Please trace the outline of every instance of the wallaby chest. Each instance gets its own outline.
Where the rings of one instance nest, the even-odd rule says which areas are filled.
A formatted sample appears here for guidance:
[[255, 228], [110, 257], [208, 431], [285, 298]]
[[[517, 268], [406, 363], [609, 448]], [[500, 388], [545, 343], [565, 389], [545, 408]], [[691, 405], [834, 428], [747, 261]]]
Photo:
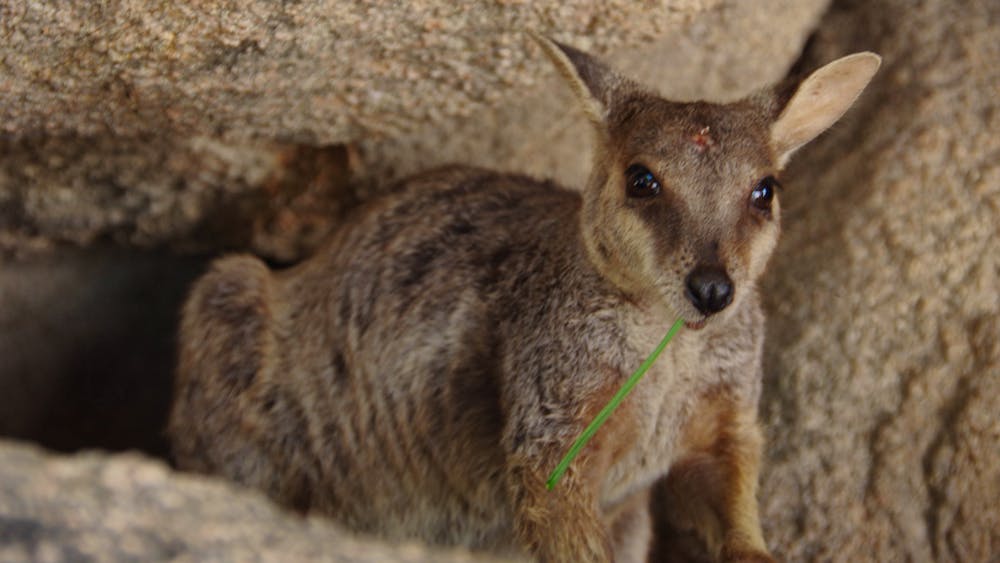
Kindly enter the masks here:
[[[650, 486], [669, 471], [671, 467], [718, 440], [721, 427], [716, 421], [732, 409], [754, 409], [760, 392], [759, 361], [762, 339], [758, 334], [763, 327], [763, 316], [755, 294], [740, 304], [725, 321], [699, 331], [686, 330], [679, 333], [635, 389], [623, 415], [630, 417], [634, 439], [625, 452], [610, 469], [603, 485], [602, 503], [611, 506]], [[627, 317], [626, 332], [633, 349], [651, 352], [665, 333], [671, 321], [658, 315], [635, 313]]]

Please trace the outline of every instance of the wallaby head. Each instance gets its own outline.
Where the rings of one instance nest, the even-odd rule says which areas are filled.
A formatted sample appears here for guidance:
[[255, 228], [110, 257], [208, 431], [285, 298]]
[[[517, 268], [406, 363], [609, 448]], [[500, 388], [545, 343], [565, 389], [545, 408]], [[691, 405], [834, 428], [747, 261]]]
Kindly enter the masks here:
[[659, 303], [686, 320], [691, 328], [699, 328], [712, 316], [742, 298], [762, 272], [778, 238], [780, 213], [776, 176], [794, 151], [817, 136], [843, 115], [872, 78], [881, 60], [873, 53], [859, 53], [839, 59], [814, 72], [789, 96], [776, 88], [767, 89], [735, 103], [719, 104], [703, 102], [683, 103], [666, 100], [619, 74], [588, 54], [539, 36], [534, 36], [572, 88], [597, 133], [593, 169], [583, 195], [581, 227], [590, 260], [603, 275], [639, 300]]

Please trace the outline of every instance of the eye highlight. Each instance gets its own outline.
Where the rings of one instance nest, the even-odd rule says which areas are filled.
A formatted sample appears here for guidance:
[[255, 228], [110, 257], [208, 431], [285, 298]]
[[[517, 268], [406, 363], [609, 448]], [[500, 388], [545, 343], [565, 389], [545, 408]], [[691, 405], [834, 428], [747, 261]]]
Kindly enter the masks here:
[[644, 166], [639, 164], [632, 164], [625, 170], [626, 186], [626, 193], [628, 197], [635, 198], [648, 198], [653, 197], [659, 194], [661, 190], [661, 185], [651, 171]]
[[756, 210], [763, 213], [768, 216], [770, 215], [776, 188], [780, 188], [780, 184], [773, 176], [769, 175], [759, 181], [750, 193], [749, 202], [750, 206]]

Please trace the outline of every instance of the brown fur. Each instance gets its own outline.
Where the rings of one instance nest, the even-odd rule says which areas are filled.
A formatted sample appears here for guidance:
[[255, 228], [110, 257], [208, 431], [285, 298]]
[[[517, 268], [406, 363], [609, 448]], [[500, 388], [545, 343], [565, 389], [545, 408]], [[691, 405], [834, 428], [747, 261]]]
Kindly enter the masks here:
[[[671, 525], [693, 530], [716, 560], [769, 560], [757, 518], [755, 492], [762, 439], [754, 416], [759, 395], [763, 320], [754, 286], [778, 237], [779, 206], [767, 217], [748, 207], [749, 192], [786, 157], [773, 146], [777, 134], [789, 147], [800, 138], [773, 125], [778, 115], [797, 126], [829, 119], [830, 110], [811, 118], [808, 100], [781, 106], [768, 91], [732, 105], [682, 104], [662, 100], [577, 50], [542, 40], [542, 45], [571, 83], [599, 135], [594, 170], [583, 195], [529, 178], [455, 166], [406, 180], [393, 195], [368, 205], [313, 258], [285, 272], [272, 272], [252, 256], [220, 259], [194, 287], [183, 312], [176, 397], [168, 429], [180, 467], [220, 475], [263, 490], [284, 505], [329, 515], [352, 529], [398, 540], [411, 538], [551, 561], [642, 561], [653, 533], [648, 506], [654, 482], [663, 481], [651, 502], [666, 504]], [[544, 481], [581, 430], [642, 361], [678, 315], [703, 329], [683, 331], [551, 492]], [[725, 268], [736, 289], [733, 304], [709, 318], [698, 312], [684, 295], [684, 276], [701, 263]], [[646, 165], [664, 185], [660, 196], [640, 201], [624, 197], [624, 170], [636, 162]]]

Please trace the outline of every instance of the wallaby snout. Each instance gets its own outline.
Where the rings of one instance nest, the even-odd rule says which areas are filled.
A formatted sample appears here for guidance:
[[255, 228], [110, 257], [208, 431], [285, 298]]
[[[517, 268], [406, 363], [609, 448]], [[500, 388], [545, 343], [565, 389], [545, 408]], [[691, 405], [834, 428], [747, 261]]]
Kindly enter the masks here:
[[724, 269], [718, 266], [698, 266], [690, 272], [685, 281], [686, 289], [685, 294], [687, 298], [699, 311], [707, 316], [719, 312], [728, 306], [733, 300], [734, 289], [732, 281]]

